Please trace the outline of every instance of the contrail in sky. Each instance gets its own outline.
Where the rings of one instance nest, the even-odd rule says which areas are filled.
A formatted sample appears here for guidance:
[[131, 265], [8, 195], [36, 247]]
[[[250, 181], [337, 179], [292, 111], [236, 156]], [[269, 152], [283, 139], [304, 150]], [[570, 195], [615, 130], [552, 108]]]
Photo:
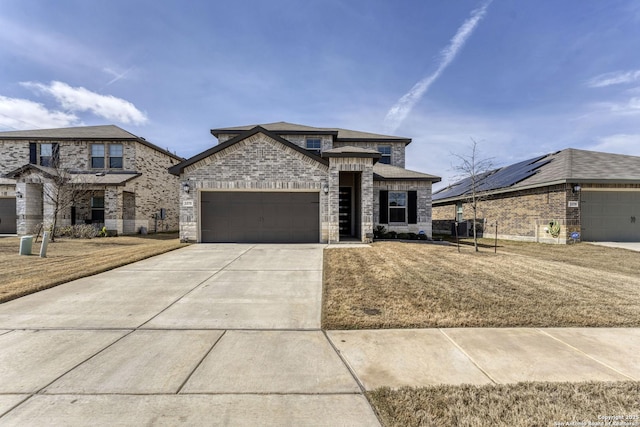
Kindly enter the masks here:
[[487, 0], [478, 8], [473, 11], [468, 19], [461, 25], [449, 44], [440, 52], [440, 61], [435, 72], [416, 83], [388, 112], [384, 120], [385, 133], [393, 133], [398, 128], [411, 111], [417, 102], [421, 99], [432, 84], [443, 72], [447, 67], [451, 63], [484, 16], [492, 0]]

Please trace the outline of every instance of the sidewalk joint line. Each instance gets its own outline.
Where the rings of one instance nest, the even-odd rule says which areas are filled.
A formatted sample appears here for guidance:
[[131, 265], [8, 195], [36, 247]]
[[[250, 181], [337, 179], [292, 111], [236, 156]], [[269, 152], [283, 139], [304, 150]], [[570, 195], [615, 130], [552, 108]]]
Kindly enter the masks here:
[[438, 328], [439, 331], [457, 348], [471, 361], [473, 365], [477, 367], [493, 384], [498, 384], [498, 382], [484, 369], [457, 343], [448, 335], [447, 335], [442, 328]]
[[29, 395], [25, 395], [25, 399], [22, 400], [4, 412], [0, 412], [0, 420], [5, 416], [9, 414], [9, 413], [33, 398], [34, 394], [27, 394]]
[[248, 248], [237, 256], [237, 257], [230, 261], [223, 267], [203, 280], [195, 286], [180, 296], [166, 307], [146, 321], [136, 327], [136, 329], [140, 329], [153, 320], [168, 310], [176, 304], [181, 300], [194, 291], [202, 286], [203, 284], [227, 269], [227, 267], [236, 261], [252, 248]]
[[197, 370], [201, 366], [205, 360], [213, 350], [218, 343], [226, 333], [228, 331], [224, 330], [217, 340], [212, 344], [211, 348], [207, 351], [196, 365], [186, 377], [184, 381], [180, 385], [175, 393], [176, 395], [181, 393], [182, 390], [186, 384]]
[[102, 353], [133, 333], [136, 329], [130, 329], [128, 333], [126, 333], [122, 336], [82, 361], [78, 363], [66, 371], [44, 386], [40, 388], [34, 393], [39, 395], [44, 394], [43, 391], [61, 378], [77, 368], [93, 359]]
[[538, 328], [534, 328], [539, 332], [561, 343], [575, 351], [583, 355], [601, 365], [621, 375], [634, 381], [638, 381], [639, 380], [629, 375], [624, 373], [617, 369], [611, 366], [606, 363], [599, 360], [585, 352], [574, 346], [554, 336], [545, 330]]
[[373, 406], [369, 400], [366, 395], [366, 389], [363, 384], [358, 377], [354, 369], [350, 365], [346, 359], [335, 345], [329, 336], [326, 330], [322, 330], [322, 332], [334, 351], [340, 359], [356, 382], [361, 391], [360, 395], [361, 394], [365, 399], [367, 403], [373, 414], [374, 414], [380, 425], [384, 425], [380, 416]]

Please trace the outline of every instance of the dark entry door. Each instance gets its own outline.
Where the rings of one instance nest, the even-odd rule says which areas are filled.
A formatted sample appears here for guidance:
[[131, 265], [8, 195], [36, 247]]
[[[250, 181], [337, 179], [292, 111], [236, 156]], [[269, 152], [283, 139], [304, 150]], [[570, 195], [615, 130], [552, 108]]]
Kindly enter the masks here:
[[201, 242], [280, 242], [295, 243], [310, 242], [315, 243], [319, 241], [319, 193], [289, 192], [202, 192], [201, 197]]
[[0, 198], [0, 234], [15, 234], [17, 230], [16, 227], [17, 216], [16, 215], [16, 198]]
[[352, 187], [339, 187], [339, 231], [341, 236], [353, 236], [352, 227], [352, 208], [351, 210], [352, 202]]

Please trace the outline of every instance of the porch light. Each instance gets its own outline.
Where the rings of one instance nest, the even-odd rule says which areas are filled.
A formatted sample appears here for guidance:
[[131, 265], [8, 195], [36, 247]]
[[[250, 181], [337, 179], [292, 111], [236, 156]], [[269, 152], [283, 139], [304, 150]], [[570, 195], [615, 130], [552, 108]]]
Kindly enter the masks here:
[[183, 190], [185, 193], [189, 193], [190, 191], [190, 187], [188, 182], [184, 182], [186, 183], [183, 183]]
[[581, 190], [581, 186], [579, 185], [574, 185], [572, 189], [574, 194], [575, 193], [576, 193], [580, 191]]
[[19, 190], [15, 192], [16, 199], [17, 198], [23, 198], [23, 196], [22, 192], [20, 192]]
[[323, 189], [323, 191], [326, 195], [329, 191], [329, 187], [328, 184], [324, 184]]

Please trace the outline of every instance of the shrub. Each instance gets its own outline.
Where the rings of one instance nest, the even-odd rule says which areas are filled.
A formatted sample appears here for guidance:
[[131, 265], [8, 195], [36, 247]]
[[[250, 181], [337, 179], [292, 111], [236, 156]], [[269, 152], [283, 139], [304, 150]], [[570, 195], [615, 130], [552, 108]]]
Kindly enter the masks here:
[[389, 231], [391, 232], [387, 233], [387, 237], [391, 239], [395, 239], [397, 236], [397, 232], [393, 231]]
[[386, 238], [383, 236], [386, 236], [386, 228], [383, 226], [379, 225], [374, 228], [374, 238], [379, 239]]
[[407, 233], [398, 233], [397, 238], [399, 239], [408, 240], [409, 238], [409, 234]]
[[94, 226], [86, 224], [75, 224], [77, 225], [69, 226], [57, 227], [55, 236], [59, 237], [63, 237], [85, 239], [90, 239], [98, 235], [98, 230]]

